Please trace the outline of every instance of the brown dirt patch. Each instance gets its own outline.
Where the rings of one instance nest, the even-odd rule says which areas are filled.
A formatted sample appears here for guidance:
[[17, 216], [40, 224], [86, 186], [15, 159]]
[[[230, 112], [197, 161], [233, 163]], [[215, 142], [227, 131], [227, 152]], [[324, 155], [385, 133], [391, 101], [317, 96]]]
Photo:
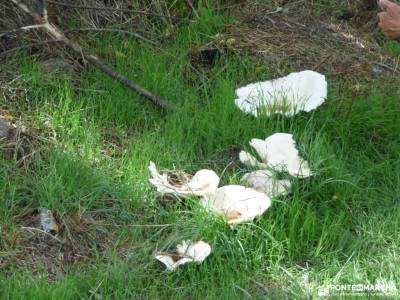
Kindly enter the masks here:
[[[337, 20], [337, 16], [330, 17], [313, 15], [307, 1], [296, 1], [295, 5], [291, 3], [278, 8], [272, 4], [260, 4], [253, 1], [245, 1], [233, 7], [231, 13], [238, 22], [233, 25], [227, 26], [224, 32], [214, 37], [214, 42], [230, 49], [235, 52], [245, 51], [259, 58], [263, 62], [272, 67], [286, 64], [296, 69], [309, 69], [318, 71], [335, 78], [353, 78], [370, 80], [377, 77], [398, 75], [397, 60], [386, 53], [374, 38], [370, 30], [376, 26], [375, 12], [358, 13], [350, 22]], [[371, 20], [368, 24], [364, 21]], [[359, 25], [364, 22], [364, 26]]]
[[15, 268], [28, 270], [32, 273], [35, 274], [42, 270], [46, 270], [49, 282], [52, 282], [56, 276], [65, 271], [66, 267], [82, 262], [87, 262], [95, 259], [95, 254], [103, 252], [111, 247], [115, 238], [114, 234], [110, 232], [103, 226], [103, 222], [99, 221], [87, 216], [83, 216], [79, 214], [64, 218], [56, 217], [57, 221], [61, 224], [61, 229], [58, 235], [52, 235], [44, 232], [41, 228], [38, 210], [31, 210], [23, 215], [18, 216], [20, 225], [13, 229], [13, 233], [9, 235], [8, 241], [3, 241], [3, 251], [10, 254], [5, 257], [0, 258], [0, 267], [4, 273], [10, 272]]

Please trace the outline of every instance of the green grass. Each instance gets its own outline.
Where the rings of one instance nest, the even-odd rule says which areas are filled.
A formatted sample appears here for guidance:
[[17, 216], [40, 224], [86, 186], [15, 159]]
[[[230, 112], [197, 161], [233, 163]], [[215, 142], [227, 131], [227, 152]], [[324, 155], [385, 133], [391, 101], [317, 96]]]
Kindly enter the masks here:
[[[41, 72], [39, 63], [21, 54], [3, 68], [12, 74], [23, 74], [19, 80], [25, 88], [25, 98], [13, 103], [3, 99], [1, 105], [17, 116], [38, 136], [36, 152], [27, 167], [17, 167], [15, 158], [1, 158], [0, 199], [0, 263], [7, 266], [0, 276], [0, 294], [2, 298], [19, 299], [133, 298], [158, 299], [188, 299], [300, 298], [316, 293], [315, 287], [322, 284], [340, 284], [375, 283], [378, 279], [393, 280], [400, 289], [399, 257], [400, 245], [400, 207], [398, 202], [400, 193], [400, 135], [398, 87], [377, 83], [371, 86], [361, 85], [361, 91], [353, 102], [351, 87], [330, 81], [329, 100], [315, 112], [290, 118], [279, 116], [255, 119], [240, 112], [233, 104], [235, 88], [251, 81], [272, 78], [279, 72], [245, 56], [223, 55], [214, 67], [200, 74], [193, 73], [189, 66], [188, 51], [193, 44], [202, 44], [232, 19], [211, 9], [199, 9], [201, 19], [176, 31], [173, 44], [163, 46], [167, 52], [159, 52], [135, 42], [110, 35], [92, 41], [91, 50], [99, 54], [119, 71], [175, 104], [179, 109], [175, 112], [163, 112], [95, 69], [90, 68], [82, 72], [76, 81]], [[255, 222], [241, 225], [232, 230], [221, 220], [208, 215], [197, 205], [196, 200], [162, 202], [148, 183], [148, 164], [151, 159], [162, 169], [175, 168], [193, 172], [201, 168], [211, 168], [222, 175], [222, 184], [236, 183], [245, 170], [237, 160], [238, 149], [248, 148], [250, 138], [263, 138], [276, 132], [292, 132], [303, 155], [310, 163], [316, 175], [310, 179], [296, 180], [290, 196], [273, 199], [273, 206]], [[88, 259], [66, 267], [64, 271], [51, 275], [45, 265], [36, 265], [33, 271], [27, 259], [20, 261], [26, 247], [21, 227], [35, 208], [49, 207], [61, 221], [77, 215], [90, 220], [79, 233], [66, 221], [60, 239], [69, 238], [88, 249]], [[213, 253], [202, 265], [188, 265], [173, 273], [165, 273], [151, 257], [156, 250], [169, 249], [183, 239], [202, 239], [210, 243]], [[154, 227], [133, 224], [166, 225]]]

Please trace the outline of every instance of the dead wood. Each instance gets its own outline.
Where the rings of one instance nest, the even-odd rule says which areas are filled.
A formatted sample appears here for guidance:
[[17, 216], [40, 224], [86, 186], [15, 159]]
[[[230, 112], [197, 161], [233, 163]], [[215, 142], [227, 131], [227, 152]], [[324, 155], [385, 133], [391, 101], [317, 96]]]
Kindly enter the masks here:
[[155, 104], [162, 108], [169, 109], [173, 109], [172, 105], [167, 102], [167, 101], [159, 96], [153, 94], [136, 83], [116, 72], [111, 68], [100, 60], [97, 56], [91, 54], [77, 43], [72, 41], [66, 37], [62, 31], [48, 21], [46, 5], [45, 1], [41, 1], [43, 9], [42, 12], [42, 16], [37, 13], [26, 6], [25, 4], [18, 0], [10, 0], [23, 11], [31, 16], [37, 24], [35, 24], [35, 28], [41, 28], [45, 30], [52, 39], [63, 42], [77, 54], [84, 57], [89, 62], [111, 77], [117, 80], [125, 86], [151, 101]]

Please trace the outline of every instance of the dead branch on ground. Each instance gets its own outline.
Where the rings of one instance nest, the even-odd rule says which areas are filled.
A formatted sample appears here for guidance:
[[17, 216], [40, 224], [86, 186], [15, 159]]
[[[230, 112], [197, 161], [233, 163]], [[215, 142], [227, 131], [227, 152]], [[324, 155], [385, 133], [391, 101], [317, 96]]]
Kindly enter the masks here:
[[41, 7], [42, 16], [29, 8], [19, 0], [10, 0], [24, 12], [32, 17], [37, 24], [28, 27], [40, 28], [44, 29], [53, 40], [63, 42], [76, 53], [92, 64], [111, 77], [117, 80], [125, 86], [151, 101], [155, 104], [166, 109], [173, 109], [172, 105], [159, 96], [153, 94], [136, 83], [116, 72], [111, 68], [100, 60], [97, 56], [91, 54], [77, 43], [70, 40], [64, 34], [57, 26], [49, 22], [47, 14], [47, 6], [45, 0], [37, 0], [37, 4]]

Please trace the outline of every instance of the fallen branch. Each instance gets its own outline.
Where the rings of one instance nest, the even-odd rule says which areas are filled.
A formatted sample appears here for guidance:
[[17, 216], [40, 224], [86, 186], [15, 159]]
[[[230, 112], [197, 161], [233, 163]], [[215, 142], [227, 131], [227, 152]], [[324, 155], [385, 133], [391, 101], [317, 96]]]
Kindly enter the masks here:
[[23, 11], [31, 16], [37, 24], [42, 26], [52, 39], [63, 42], [79, 55], [83, 56], [86, 60], [111, 77], [117, 80], [127, 87], [153, 102], [155, 104], [163, 108], [169, 109], [173, 108], [167, 101], [160, 97], [143, 88], [134, 82], [118, 73], [114, 71], [100, 60], [97, 56], [93, 55], [76, 43], [70, 40], [64, 35], [62, 31], [48, 21], [46, 5], [45, 1], [42, 0], [43, 6], [43, 16], [41, 16], [37, 13], [31, 10], [23, 3], [19, 0], [10, 0]]

